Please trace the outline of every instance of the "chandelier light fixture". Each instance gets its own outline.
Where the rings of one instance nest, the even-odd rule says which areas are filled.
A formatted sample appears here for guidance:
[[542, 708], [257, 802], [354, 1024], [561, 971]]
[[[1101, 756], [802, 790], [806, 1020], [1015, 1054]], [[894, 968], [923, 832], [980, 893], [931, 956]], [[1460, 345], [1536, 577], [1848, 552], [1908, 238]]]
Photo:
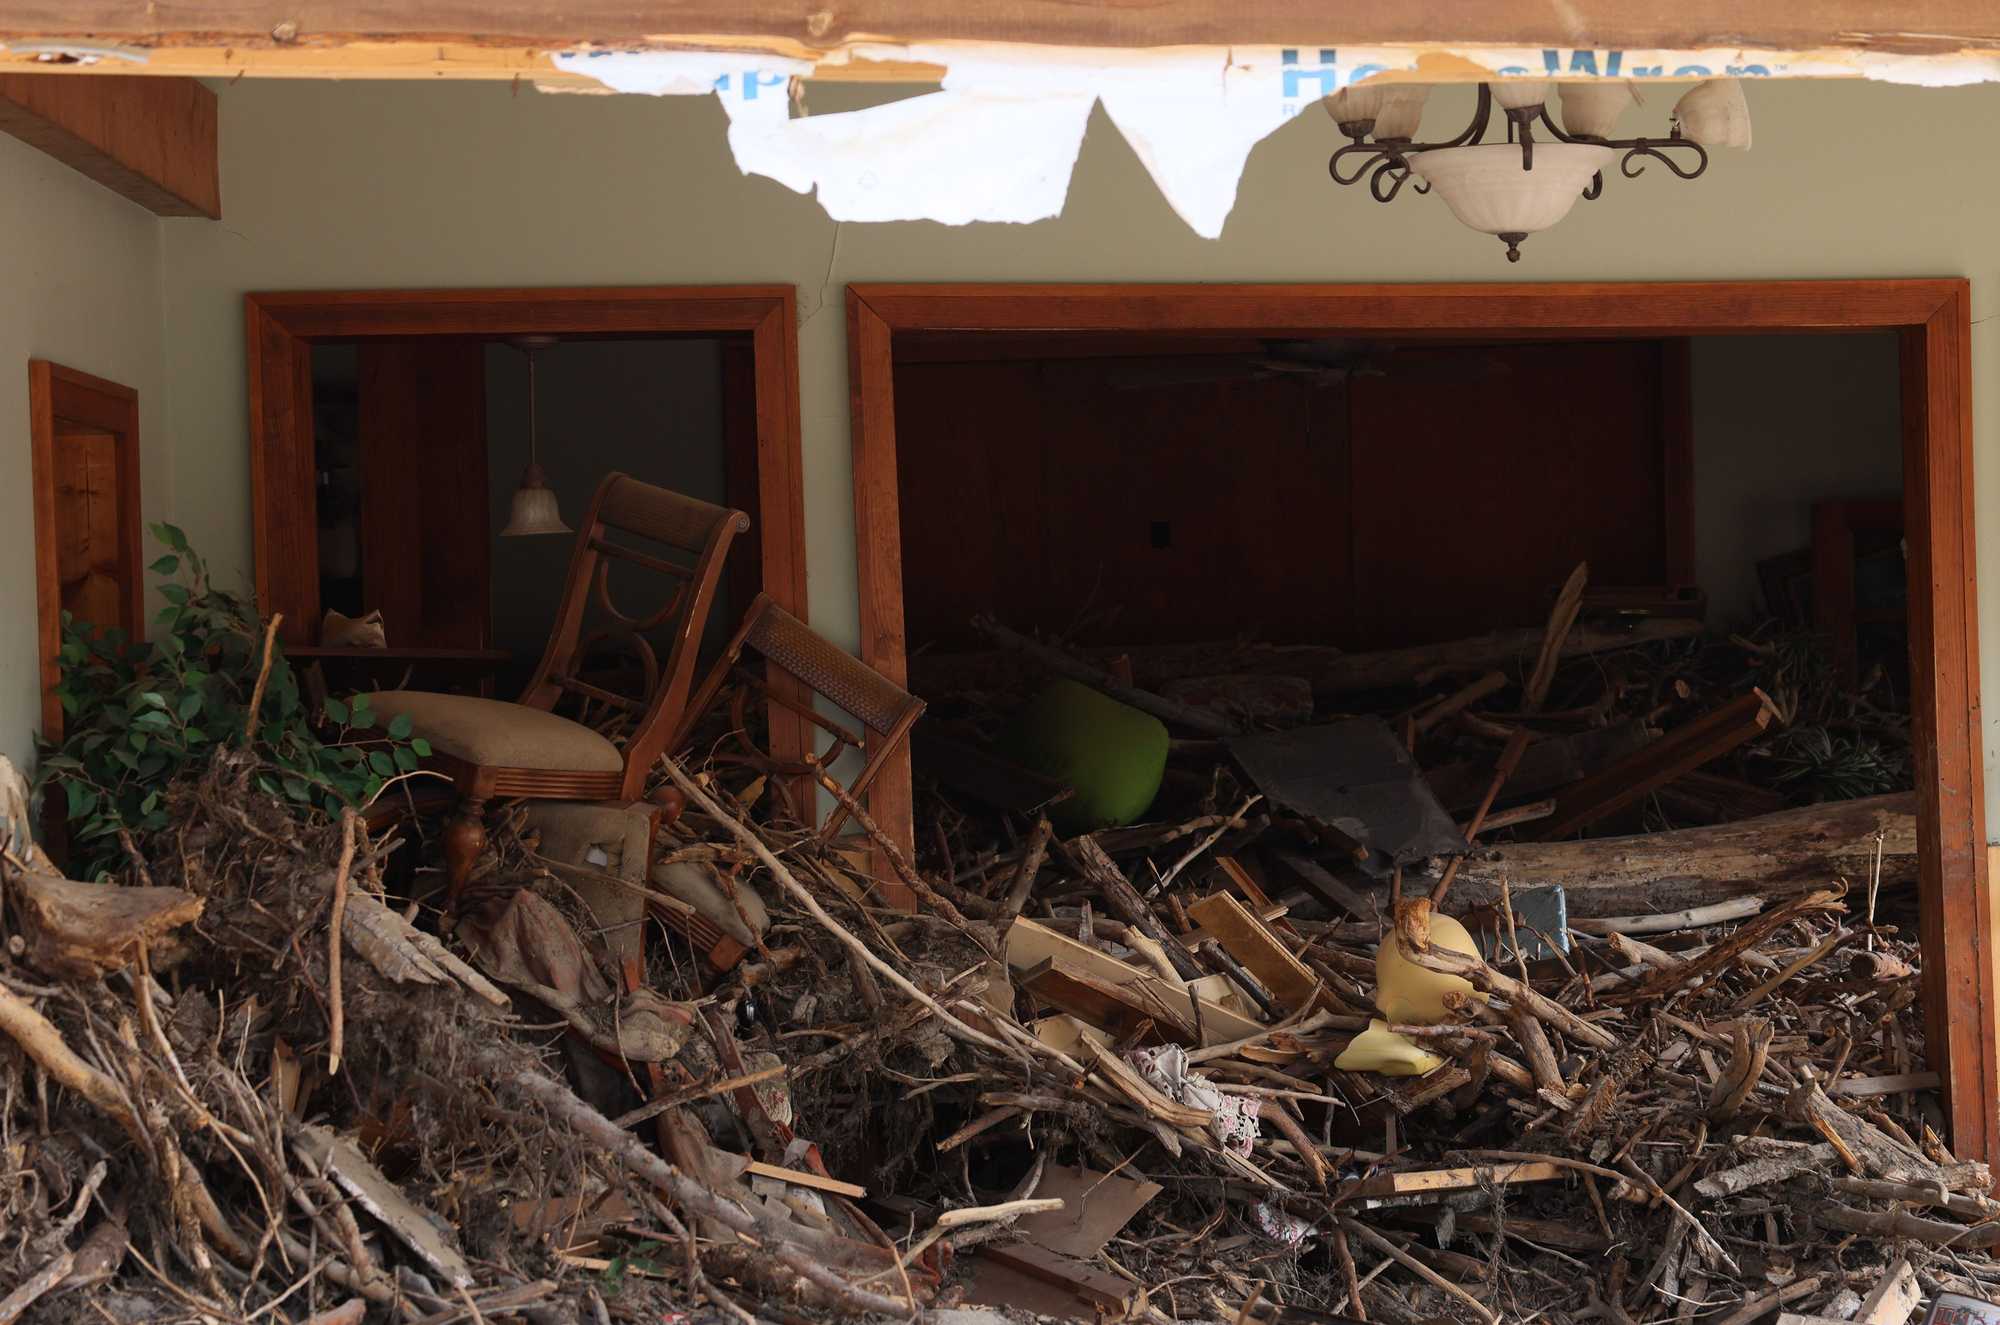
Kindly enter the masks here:
[[[1677, 178], [1692, 180], [1705, 173], [1709, 147], [1750, 147], [1750, 116], [1740, 83], [1734, 78], [1700, 82], [1677, 102], [1665, 137], [1616, 138], [1619, 120], [1640, 99], [1633, 84], [1617, 81], [1560, 84], [1560, 121], [1549, 108], [1550, 81], [1480, 83], [1472, 121], [1454, 138], [1431, 142], [1416, 140], [1430, 86], [1416, 83], [1375, 83], [1350, 86], [1325, 99], [1325, 108], [1351, 142], [1332, 153], [1328, 171], [1338, 185], [1366, 184], [1378, 202], [1391, 202], [1415, 175], [1414, 193], [1436, 192], [1462, 224], [1501, 239], [1510, 262], [1519, 261], [1522, 240], [1563, 220], [1579, 197], [1588, 201], [1602, 195], [1605, 171], [1616, 161], [1621, 175], [1635, 179], [1651, 160], [1660, 162]], [[1496, 102], [1505, 125], [1505, 140], [1486, 142]]]

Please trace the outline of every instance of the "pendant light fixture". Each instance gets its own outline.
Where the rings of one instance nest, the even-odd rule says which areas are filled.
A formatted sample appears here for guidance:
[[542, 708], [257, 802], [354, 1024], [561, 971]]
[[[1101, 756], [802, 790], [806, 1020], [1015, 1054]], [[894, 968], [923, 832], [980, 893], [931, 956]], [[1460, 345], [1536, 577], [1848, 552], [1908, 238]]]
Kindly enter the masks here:
[[[1538, 80], [1509, 80], [1480, 85], [1472, 121], [1454, 138], [1436, 141], [1416, 140], [1428, 89], [1419, 84], [1360, 84], [1326, 98], [1326, 109], [1351, 142], [1334, 153], [1328, 167], [1335, 182], [1347, 186], [1365, 181], [1375, 200], [1389, 203], [1414, 176], [1413, 193], [1436, 192], [1462, 223], [1500, 238], [1509, 261], [1519, 261], [1522, 240], [1561, 221], [1576, 201], [1597, 199], [1614, 162], [1623, 178], [1635, 178], [1653, 161], [1680, 179], [1695, 179], [1706, 171], [1709, 147], [1750, 147], [1749, 109], [1736, 79], [1713, 79], [1697, 85], [1676, 104], [1666, 136], [1616, 138], [1617, 121], [1639, 99], [1632, 85], [1613, 81], [1560, 84], [1560, 122], [1548, 110], [1552, 84]], [[1490, 123], [1504, 120], [1504, 141], [1485, 141]]]
[[502, 538], [544, 534], [568, 534], [573, 531], [561, 519], [556, 494], [547, 485], [544, 473], [538, 462], [535, 383], [536, 359], [539, 352], [557, 342], [554, 336], [533, 335], [516, 337], [510, 342], [526, 356], [528, 368], [528, 410], [530, 458], [512, 498], [508, 524], [499, 532]]

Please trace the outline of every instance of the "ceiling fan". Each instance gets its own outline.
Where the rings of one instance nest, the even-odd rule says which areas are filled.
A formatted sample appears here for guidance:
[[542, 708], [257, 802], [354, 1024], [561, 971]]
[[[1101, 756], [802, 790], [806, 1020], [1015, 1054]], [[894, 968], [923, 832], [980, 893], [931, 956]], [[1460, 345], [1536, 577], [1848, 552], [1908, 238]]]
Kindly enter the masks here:
[[1140, 390], [1186, 384], [1294, 379], [1313, 386], [1335, 385], [1357, 375], [1382, 375], [1381, 362], [1394, 348], [1375, 343], [1347, 340], [1264, 339], [1257, 351], [1172, 356], [1123, 366], [1106, 374], [1113, 389]]

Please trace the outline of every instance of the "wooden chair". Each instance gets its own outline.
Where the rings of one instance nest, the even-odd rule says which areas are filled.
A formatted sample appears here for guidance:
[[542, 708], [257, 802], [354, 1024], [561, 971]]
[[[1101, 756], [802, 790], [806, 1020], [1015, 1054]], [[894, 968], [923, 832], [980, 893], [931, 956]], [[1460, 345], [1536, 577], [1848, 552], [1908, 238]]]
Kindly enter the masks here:
[[[813, 766], [781, 762], [751, 746], [745, 731], [745, 701], [751, 692], [760, 692], [834, 738], [816, 762], [828, 770], [848, 750], [865, 752], [865, 764], [846, 790], [859, 800], [924, 710], [925, 702], [824, 638], [761, 592], [687, 709], [685, 719], [671, 746], [677, 750], [688, 740], [696, 723], [712, 708], [734, 671], [741, 685], [733, 709], [733, 728], [738, 738], [768, 770], [791, 778], [815, 773]], [[737, 666], [745, 649], [753, 650], [768, 663], [839, 707], [862, 725], [865, 735], [821, 714], [813, 705], [764, 684], [753, 670]], [[846, 811], [841, 807], [818, 832], [822, 841], [831, 837], [845, 821]]]
[[[650, 768], [683, 725], [698, 652], [730, 542], [750, 527], [745, 515], [613, 472], [602, 481], [581, 521], [554, 629], [538, 668], [518, 702], [409, 690], [373, 694], [373, 709], [385, 723], [402, 714], [433, 749], [428, 765], [449, 775], [460, 796], [459, 813], [445, 833], [444, 847], [453, 903], [486, 843], [484, 808], [492, 797], [631, 802], [641, 797]], [[629, 615], [616, 603], [608, 581], [612, 562], [622, 561], [676, 582], [668, 602], [649, 614]], [[622, 694], [580, 674], [593, 655], [616, 643], [636, 660], [639, 694]], [[687, 564], [631, 546], [641, 539], [689, 559]], [[647, 636], [662, 633], [671, 639], [663, 666]], [[585, 620], [593, 599], [606, 623], [584, 635]], [[566, 698], [578, 706], [574, 719], [554, 712]], [[616, 740], [599, 729], [610, 725]]]

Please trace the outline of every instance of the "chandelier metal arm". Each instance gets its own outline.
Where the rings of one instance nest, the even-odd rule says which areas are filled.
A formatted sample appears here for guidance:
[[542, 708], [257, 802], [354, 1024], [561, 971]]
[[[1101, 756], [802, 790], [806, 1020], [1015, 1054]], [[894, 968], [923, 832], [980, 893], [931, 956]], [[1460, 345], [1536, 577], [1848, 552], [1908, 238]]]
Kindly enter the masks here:
[[[1329, 161], [1329, 174], [1337, 184], [1355, 185], [1374, 171], [1378, 178], [1382, 170], [1394, 167], [1408, 171], [1408, 156], [1426, 151], [1466, 146], [1483, 138], [1491, 118], [1492, 100], [1490, 87], [1480, 83], [1473, 117], [1464, 130], [1449, 140], [1420, 143], [1397, 139], [1369, 141], [1363, 136], [1353, 136], [1353, 141], [1334, 152]], [[1398, 188], [1390, 188], [1385, 195], [1376, 180], [1371, 180], [1370, 193], [1384, 202], [1396, 195]], [[1360, 164], [1349, 173], [1342, 173], [1341, 162], [1348, 157], [1360, 157]], [[1420, 187], [1417, 192], [1429, 191]]]
[[[1660, 160], [1676, 176], [1685, 180], [1695, 179], [1704, 173], [1709, 160], [1705, 146], [1681, 135], [1676, 128], [1667, 138], [1647, 138], [1615, 139], [1569, 134], [1558, 125], [1544, 104], [1538, 118], [1543, 127], [1559, 141], [1572, 144], [1603, 146], [1626, 153], [1620, 163], [1621, 175], [1634, 179], [1643, 173], [1645, 163], [1634, 158], [1650, 158]], [[1674, 151], [1685, 151], [1693, 154], [1692, 168], [1685, 168], [1669, 154]], [[1587, 193], [1585, 197], [1594, 197], [1595, 193]]]

